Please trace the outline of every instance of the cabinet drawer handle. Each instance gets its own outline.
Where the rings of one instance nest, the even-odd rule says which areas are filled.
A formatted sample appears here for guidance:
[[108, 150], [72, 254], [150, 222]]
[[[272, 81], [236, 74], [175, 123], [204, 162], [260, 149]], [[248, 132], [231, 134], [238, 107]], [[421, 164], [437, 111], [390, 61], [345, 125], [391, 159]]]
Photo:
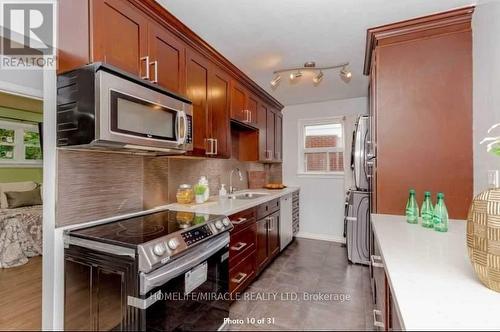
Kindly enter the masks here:
[[231, 247], [231, 250], [238, 251], [240, 251], [247, 246], [247, 243], [242, 242], [238, 242], [240, 243], [237, 243], [237, 245]]
[[231, 223], [234, 225], [238, 225], [243, 223], [247, 221], [249, 219], [242, 217], [239, 218], [235, 221], [231, 220]]
[[247, 274], [245, 273], [239, 272], [237, 277], [231, 279], [231, 281], [233, 281], [235, 283], [239, 284], [244, 281], [247, 276]]
[[[145, 61], [146, 73], [146, 75], [145, 76], [141, 76], [141, 78], [145, 80], [149, 80], [150, 78], [150, 65], [149, 56], [144, 56], [146, 57], [141, 57], [140, 60], [141, 64], [144, 60]], [[142, 70], [142, 65], [141, 68]]]
[[380, 256], [375, 255], [371, 255], [371, 266], [374, 267], [380, 268], [384, 268], [384, 265]]
[[384, 322], [376, 320], [378, 316], [382, 316], [382, 312], [380, 310], [374, 309], [373, 312], [373, 316], [374, 326], [377, 327], [384, 329], [385, 329], [385, 325]]
[[157, 84], [158, 82], [158, 61], [155, 61], [150, 64], [153, 66], [154, 66], [154, 79], [150, 81], [152, 82], [150, 83]]

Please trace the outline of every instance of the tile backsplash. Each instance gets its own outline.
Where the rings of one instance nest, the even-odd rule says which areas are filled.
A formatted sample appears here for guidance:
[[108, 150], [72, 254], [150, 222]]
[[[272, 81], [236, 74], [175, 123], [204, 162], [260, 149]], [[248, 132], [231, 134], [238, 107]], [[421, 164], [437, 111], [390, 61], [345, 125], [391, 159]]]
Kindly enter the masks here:
[[221, 184], [224, 183], [229, 189], [229, 177], [231, 170], [237, 167], [242, 171], [243, 181], [240, 181], [237, 175], [233, 175], [233, 185], [239, 189], [248, 189], [248, 171], [265, 171], [267, 182], [281, 182], [282, 175], [281, 164], [264, 164], [253, 162], [242, 162], [235, 159], [212, 159], [168, 157], [147, 157], [121, 154], [80, 151], [58, 150], [58, 171], [57, 218], [56, 223], [58, 227], [86, 222], [135, 211], [139, 211], [174, 202], [177, 189], [183, 183], [196, 184], [202, 175], [207, 176], [211, 195], [217, 195]]

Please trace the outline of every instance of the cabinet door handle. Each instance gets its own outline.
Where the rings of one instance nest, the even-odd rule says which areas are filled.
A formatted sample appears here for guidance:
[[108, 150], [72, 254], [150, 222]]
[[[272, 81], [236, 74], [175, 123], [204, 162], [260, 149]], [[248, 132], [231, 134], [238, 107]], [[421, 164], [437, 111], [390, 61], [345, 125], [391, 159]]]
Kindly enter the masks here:
[[247, 243], [242, 242], [238, 242], [237, 245], [231, 247], [231, 250], [238, 251], [240, 251], [247, 246]]
[[247, 274], [245, 273], [239, 272], [237, 277], [231, 279], [231, 281], [233, 281], [235, 283], [239, 284], [244, 281], [247, 276]]
[[214, 139], [210, 138], [205, 139], [206, 143], [210, 143], [209, 144], [209, 147], [207, 144], [206, 153], [204, 154], [209, 155], [214, 155]]
[[249, 219], [242, 217], [239, 218], [235, 221], [231, 220], [231, 223], [234, 225], [238, 225], [243, 223], [247, 221]]
[[274, 217], [269, 217], [268, 220], [268, 231], [272, 231], [274, 228]]
[[157, 84], [158, 82], [158, 61], [155, 61], [150, 64], [153, 66], [154, 66], [154, 78], [155, 79], [151, 80], [151, 83]]
[[217, 155], [218, 153], [218, 139], [213, 139], [215, 148], [214, 149], [214, 155]]
[[374, 309], [373, 311], [373, 315], [374, 327], [379, 327], [377, 328], [385, 329], [385, 325], [383, 321], [376, 320], [378, 316], [382, 316], [382, 311], [380, 310]]
[[[141, 76], [142, 79], [149, 80], [150, 78], [150, 60], [149, 56], [145, 56], [140, 58], [141, 65], [143, 61], [145, 61], [146, 73], [146, 75], [145, 76]], [[142, 69], [142, 65], [141, 68]], [[140, 71], [142, 72], [142, 70]]]
[[371, 259], [370, 257], [371, 262], [371, 266], [374, 267], [380, 268], [384, 268], [384, 265], [382, 260], [380, 256], [375, 255], [371, 255]]

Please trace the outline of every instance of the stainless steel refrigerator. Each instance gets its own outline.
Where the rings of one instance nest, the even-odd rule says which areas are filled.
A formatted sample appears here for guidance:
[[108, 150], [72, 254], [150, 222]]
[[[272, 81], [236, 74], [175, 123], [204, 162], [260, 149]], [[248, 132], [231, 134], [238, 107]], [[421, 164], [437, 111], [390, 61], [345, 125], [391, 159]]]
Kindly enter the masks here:
[[354, 187], [347, 191], [345, 204], [344, 235], [346, 243], [348, 260], [353, 263], [368, 265], [370, 260], [371, 231], [370, 218], [370, 193], [369, 189], [370, 177], [370, 163], [373, 158], [371, 154], [370, 127], [370, 120], [369, 116], [360, 116], [357, 120], [353, 134], [353, 138], [351, 156], [351, 168], [353, 173]]

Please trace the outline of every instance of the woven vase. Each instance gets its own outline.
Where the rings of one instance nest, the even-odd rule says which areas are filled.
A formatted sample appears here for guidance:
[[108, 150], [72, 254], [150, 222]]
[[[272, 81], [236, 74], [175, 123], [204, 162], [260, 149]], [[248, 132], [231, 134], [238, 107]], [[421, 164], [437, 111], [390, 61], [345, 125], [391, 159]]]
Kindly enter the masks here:
[[488, 190], [478, 195], [473, 201], [469, 210], [467, 224], [467, 243], [469, 256], [476, 274], [481, 281], [490, 289], [500, 292], [500, 188]]

